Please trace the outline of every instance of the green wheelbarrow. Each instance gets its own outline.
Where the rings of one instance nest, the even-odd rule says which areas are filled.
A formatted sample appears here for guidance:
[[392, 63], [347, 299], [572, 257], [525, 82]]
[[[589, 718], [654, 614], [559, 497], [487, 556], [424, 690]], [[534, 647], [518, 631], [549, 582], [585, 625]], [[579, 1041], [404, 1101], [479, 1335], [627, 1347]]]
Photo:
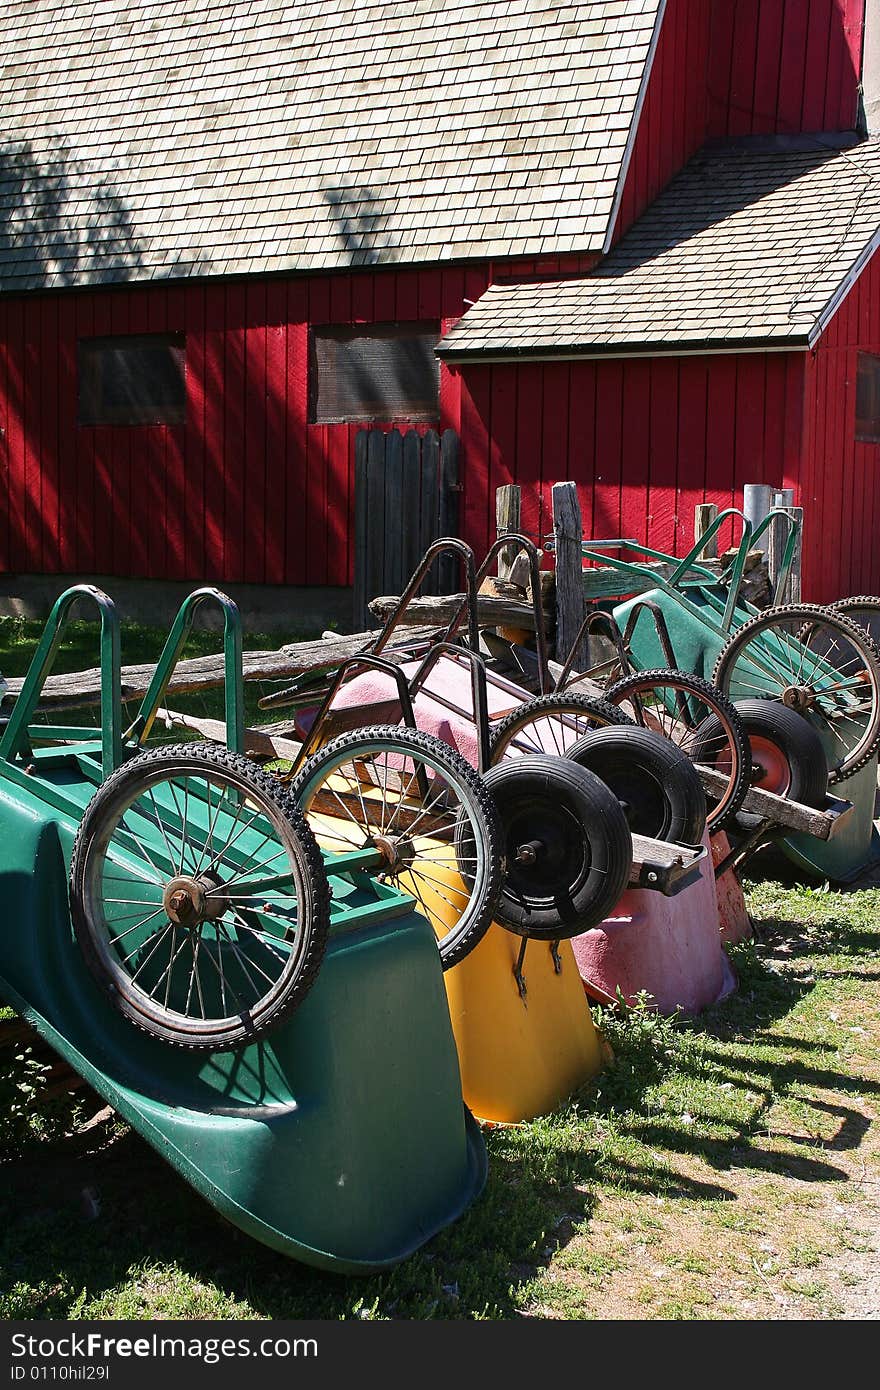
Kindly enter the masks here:
[[[784, 849], [804, 868], [842, 880], [873, 856], [873, 796], [880, 731], [880, 652], [864, 628], [840, 611], [811, 604], [779, 604], [760, 611], [740, 596], [748, 551], [778, 516], [788, 528], [774, 599], [784, 591], [799, 538], [799, 526], [788, 513], [773, 510], [755, 529], [737, 508], [723, 511], [687, 555], [680, 559], [626, 539], [583, 542], [584, 560], [613, 569], [618, 584], [632, 595], [614, 606], [611, 614], [618, 636], [618, 662], [626, 672], [679, 669], [709, 681], [759, 728], [758, 744], [769, 752], [761, 781], [762, 789], [778, 795], [796, 794], [793, 759], [777, 755], [775, 735], [764, 728], [772, 712], [753, 705], [756, 700], [784, 707], [773, 719], [783, 740], [787, 711], [803, 717], [817, 734], [828, 766], [828, 783], [857, 806], [832, 844], [804, 844], [801, 837], [783, 841]], [[742, 536], [727, 566], [718, 573], [700, 562], [700, 554], [719, 530], [731, 518], [742, 522]], [[565, 669], [556, 687], [577, 683]], [[661, 561], [667, 573], [659, 573], [648, 561]]]
[[[136, 720], [122, 730], [118, 620], [111, 600], [92, 586], [76, 586], [59, 597], [0, 742], [0, 994], [221, 1214], [257, 1240], [309, 1264], [346, 1273], [367, 1272], [396, 1264], [459, 1215], [483, 1187], [486, 1149], [465, 1106], [435, 936], [411, 896], [379, 880], [377, 851], [351, 846], [338, 853], [321, 852], [287, 789], [244, 757], [240, 619], [234, 603], [213, 589], [198, 590], [182, 606]], [[220, 603], [224, 617], [227, 748], [196, 743], [143, 748], [196, 612], [205, 602]], [[101, 729], [31, 722], [73, 606], [85, 600], [99, 610], [101, 636]], [[492, 893], [477, 914], [489, 925]], [[465, 806], [458, 819], [469, 832]]]

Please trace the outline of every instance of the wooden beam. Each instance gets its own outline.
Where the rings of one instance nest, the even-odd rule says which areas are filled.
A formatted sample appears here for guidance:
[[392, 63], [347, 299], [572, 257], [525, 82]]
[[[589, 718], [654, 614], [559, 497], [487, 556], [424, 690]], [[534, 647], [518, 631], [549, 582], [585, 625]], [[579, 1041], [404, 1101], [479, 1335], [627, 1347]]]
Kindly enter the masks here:
[[[477, 601], [478, 624], [482, 627], [510, 626], [535, 631], [535, 621], [532, 606], [514, 598], [503, 596], [479, 594]], [[403, 626], [411, 624], [443, 626], [450, 621], [464, 600], [464, 594], [451, 595], [424, 596], [413, 599], [400, 621]], [[381, 619], [386, 618], [400, 600], [394, 596], [381, 596], [371, 601], [368, 606], [371, 613]]]
[[[840, 829], [841, 824], [852, 815], [852, 803], [828, 796], [822, 809], [812, 808], [756, 787], [748, 790], [741, 808], [757, 815], [772, 824], [807, 833], [825, 841]], [[719, 796], [727, 789], [728, 778], [712, 769], [700, 765], [697, 769], [706, 790]]]
[[[572, 481], [553, 484], [552, 497], [556, 585], [556, 633], [555, 654], [557, 659], [564, 662], [572, 652], [578, 632], [586, 615], [582, 553], [583, 530], [581, 513], [576, 486]], [[581, 638], [574, 653], [574, 669], [584, 669], [587, 663], [587, 643]]]
[[[520, 531], [521, 523], [521, 488], [516, 485], [501, 485], [496, 490], [496, 533], [499, 538], [503, 535]], [[498, 556], [497, 571], [499, 579], [511, 579], [511, 569], [518, 553], [513, 547], [501, 549]]]
[[[781, 604], [796, 604], [801, 602], [801, 535], [803, 519], [803, 508], [786, 505], [777, 509], [792, 518], [798, 529], [798, 538], [791, 568], [784, 588], [776, 601]], [[779, 515], [771, 523], [768, 529], [768, 567], [771, 592], [775, 590], [789, 533], [789, 524]]]
[[[276, 651], [245, 651], [243, 655], [243, 674], [246, 681], [276, 680], [333, 671], [344, 661], [363, 653], [375, 638], [375, 632], [362, 632], [287, 645]], [[76, 708], [98, 703], [100, 698], [100, 669], [94, 668], [85, 671], [48, 676], [41, 694], [38, 709]], [[224, 682], [224, 659], [222, 653], [179, 661], [167, 688], [169, 693], [189, 693], [222, 686]], [[146, 692], [155, 669], [154, 662], [122, 667], [121, 676], [122, 698], [126, 701], [140, 700]], [[408, 629], [406, 650], [387, 648], [382, 653], [384, 659], [401, 662], [407, 659], [411, 646], [433, 634], [433, 629]], [[10, 698], [20, 694], [24, 677], [9, 677], [7, 681], [8, 693], [3, 702], [4, 711], [8, 712]]]
[[[718, 514], [718, 506], [713, 503], [696, 504], [694, 519], [694, 541], [699, 541], [716, 519]], [[718, 551], [717, 532], [707, 544], [702, 553], [702, 558], [716, 558]]]

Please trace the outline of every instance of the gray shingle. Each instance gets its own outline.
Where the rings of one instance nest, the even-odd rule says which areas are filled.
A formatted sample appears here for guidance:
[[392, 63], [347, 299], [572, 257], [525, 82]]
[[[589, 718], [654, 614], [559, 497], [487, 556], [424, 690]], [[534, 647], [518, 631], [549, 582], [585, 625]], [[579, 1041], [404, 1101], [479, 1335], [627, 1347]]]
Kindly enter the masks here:
[[[598, 249], [606, 231], [660, 0], [590, 0], [568, 5], [552, 0], [220, 0], [8, 0], [0, 33], [0, 189], [24, 215], [14, 233], [0, 225], [0, 288], [14, 290], [57, 280], [73, 283], [152, 276], [159, 265], [152, 240], [159, 228], [170, 253], [186, 248], [187, 265], [211, 260], [233, 206], [235, 250], [224, 263], [230, 271], [252, 268], [255, 259], [245, 248], [261, 243], [264, 270], [344, 265], [372, 248], [378, 261], [418, 262], [432, 245], [448, 257], [479, 256], [502, 244], [526, 255], [553, 248], [541, 177], [565, 165], [574, 186], [566, 195], [564, 242], [586, 252]], [[515, 202], [493, 203], [492, 177], [501, 173], [518, 192]], [[285, 251], [295, 229], [310, 226], [307, 255]], [[130, 247], [127, 263], [104, 252], [121, 235]], [[467, 208], [466, 236], [450, 208]], [[98, 212], [87, 238], [83, 219]], [[60, 216], [64, 231], [49, 231]], [[381, 239], [370, 219], [381, 219]]]
[[[855, 143], [855, 137], [816, 136], [790, 140], [755, 138], [707, 148], [690, 162], [591, 275], [546, 283], [491, 286], [439, 345], [440, 356], [455, 359], [499, 354], [528, 355], [638, 351], [653, 343], [680, 350], [734, 342], [758, 346], [765, 338], [806, 345], [816, 335], [825, 309], [880, 232], [880, 138]], [[559, 217], [558, 233], [568, 232], [568, 217]]]

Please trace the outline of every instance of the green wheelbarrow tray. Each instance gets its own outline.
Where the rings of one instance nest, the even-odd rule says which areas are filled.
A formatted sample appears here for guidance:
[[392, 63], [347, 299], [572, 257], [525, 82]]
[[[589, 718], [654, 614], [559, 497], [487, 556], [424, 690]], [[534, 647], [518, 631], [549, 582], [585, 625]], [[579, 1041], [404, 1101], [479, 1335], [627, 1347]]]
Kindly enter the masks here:
[[[721, 630], [727, 599], [722, 591], [702, 587], [688, 590], [685, 598], [662, 587], [650, 590], [615, 606], [611, 613], [621, 633], [627, 631], [631, 615], [635, 614], [627, 645], [635, 668], [644, 671], [668, 667], [669, 663], [654, 618], [645, 605], [652, 604], [662, 613], [675, 656], [675, 669], [692, 673], [710, 682], [716, 662], [731, 633]], [[738, 604], [731, 612], [734, 631], [759, 611]]]
[[[457, 1217], [482, 1190], [488, 1169], [481, 1133], [463, 1104], [457, 1055], [434, 932], [408, 896], [370, 876], [372, 850], [324, 856], [331, 892], [327, 948], [319, 972], [304, 1001], [272, 1031], [232, 1051], [194, 1051], [171, 1045], [128, 1022], [95, 981], [74, 938], [68, 884], [74, 837], [94, 791], [111, 772], [139, 752], [195, 611], [208, 598], [225, 606], [228, 742], [242, 746], [240, 619], [232, 602], [210, 590], [191, 595], [178, 617], [135, 725], [123, 734], [119, 698], [119, 635], [114, 605], [99, 591], [80, 585], [59, 598], [0, 744], [0, 994], [223, 1216], [261, 1242], [306, 1263], [344, 1273], [371, 1272], [396, 1264]], [[74, 601], [93, 600], [101, 616], [102, 729], [31, 726], [30, 719]], [[161, 831], [153, 850], [161, 855]]]
[[[313, 1265], [346, 1273], [367, 1272], [396, 1264], [459, 1215], [482, 1188], [486, 1174], [485, 1150], [478, 1128], [463, 1106], [457, 1058], [434, 934], [409, 900], [355, 872], [330, 877], [335, 911], [327, 951], [316, 984], [296, 1012], [266, 1039], [234, 1052], [205, 1054], [173, 1048], [135, 1028], [116, 1011], [93, 980], [72, 937], [66, 878], [76, 821], [48, 807], [36, 785], [34, 793], [0, 781], [0, 892], [5, 924], [0, 936], [0, 993], [222, 1216], [268, 1246]], [[50, 776], [87, 797], [94, 787], [75, 781], [77, 758], [59, 759]]]
[[[634, 596], [613, 607], [612, 614], [620, 631], [627, 634], [627, 644], [635, 667], [642, 670], [673, 667], [710, 680], [717, 659], [733, 632], [761, 611], [740, 597], [747, 556], [757, 540], [779, 517], [788, 531], [772, 602], [778, 603], [788, 581], [801, 528], [787, 512], [773, 509], [755, 529], [739, 509], [729, 508], [721, 512], [687, 555], [680, 559], [640, 544], [636, 540], [584, 541], [582, 548], [584, 558], [612, 567], [630, 587]], [[700, 562], [700, 555], [728, 521], [742, 522], [742, 535], [730, 562], [722, 572], [713, 571]], [[646, 561], [660, 561], [671, 569], [664, 579]], [[649, 608], [660, 610], [667, 631], [661, 634]]]
[[[613, 619], [624, 637], [635, 669], [674, 668], [710, 679], [717, 658], [734, 630], [760, 611], [739, 596], [748, 556], [755, 542], [778, 520], [786, 527], [787, 537], [776, 582], [774, 603], [778, 603], [788, 581], [801, 528], [788, 513], [774, 508], [755, 529], [739, 508], [722, 510], [687, 555], [681, 558], [649, 547], [634, 538], [586, 539], [581, 546], [583, 559], [615, 573], [618, 593], [633, 595], [612, 608]], [[738, 521], [742, 525], [741, 538], [728, 564], [720, 571], [709, 569], [699, 558], [726, 523]], [[667, 630], [661, 634], [650, 608], [658, 610]], [[658, 572], [657, 561], [669, 573]]]

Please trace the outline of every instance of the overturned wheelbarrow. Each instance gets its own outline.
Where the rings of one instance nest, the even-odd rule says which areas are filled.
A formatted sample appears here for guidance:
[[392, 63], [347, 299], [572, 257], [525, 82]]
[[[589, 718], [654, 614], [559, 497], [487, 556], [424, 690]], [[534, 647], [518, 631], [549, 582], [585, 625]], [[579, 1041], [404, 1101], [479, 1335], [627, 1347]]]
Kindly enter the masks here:
[[[576, 781], [605, 792], [597, 780], [551, 758], [545, 793], [514, 768], [528, 804], [521, 817], [503, 796], [502, 779], [481, 778], [456, 751], [425, 733], [392, 727], [376, 727], [332, 739], [301, 771], [292, 788], [320, 845], [341, 849], [367, 846], [384, 856], [384, 881], [411, 896], [437, 938], [461, 1069], [463, 1092], [468, 1106], [483, 1119], [498, 1122], [521, 1121], [549, 1111], [601, 1069], [600, 1046], [566, 938], [583, 918], [562, 920], [567, 904], [580, 915], [587, 899], [614, 897], [631, 870], [629, 835], [616, 801], [605, 807], [619, 839], [608, 842], [608, 821], [594, 817], [587, 828], [578, 817], [572, 788]], [[525, 897], [541, 918], [524, 937], [505, 930], [511, 910], [520, 911]], [[523, 969], [526, 944], [537, 936], [544, 942], [529, 951], [528, 984]], [[549, 848], [552, 862], [547, 873], [540, 837]]]
[[[464, 1106], [435, 938], [411, 897], [375, 876], [382, 857], [369, 846], [322, 854], [288, 790], [234, 750], [241, 733], [240, 622], [234, 604], [214, 591], [198, 591], [182, 608], [157, 671], [165, 682], [196, 608], [210, 599], [224, 608], [229, 749], [192, 744], [141, 751], [138, 742], [153, 720], [152, 689], [127, 737], [121, 728], [118, 621], [111, 601], [97, 589], [79, 585], [58, 599], [0, 745], [0, 891], [5, 927], [0, 936], [0, 993], [222, 1215], [265, 1244], [313, 1265], [349, 1274], [396, 1264], [460, 1214], [483, 1186], [487, 1158], [477, 1127]], [[102, 725], [101, 732], [32, 724], [32, 717], [73, 603], [85, 599], [97, 606], [101, 618]]]

